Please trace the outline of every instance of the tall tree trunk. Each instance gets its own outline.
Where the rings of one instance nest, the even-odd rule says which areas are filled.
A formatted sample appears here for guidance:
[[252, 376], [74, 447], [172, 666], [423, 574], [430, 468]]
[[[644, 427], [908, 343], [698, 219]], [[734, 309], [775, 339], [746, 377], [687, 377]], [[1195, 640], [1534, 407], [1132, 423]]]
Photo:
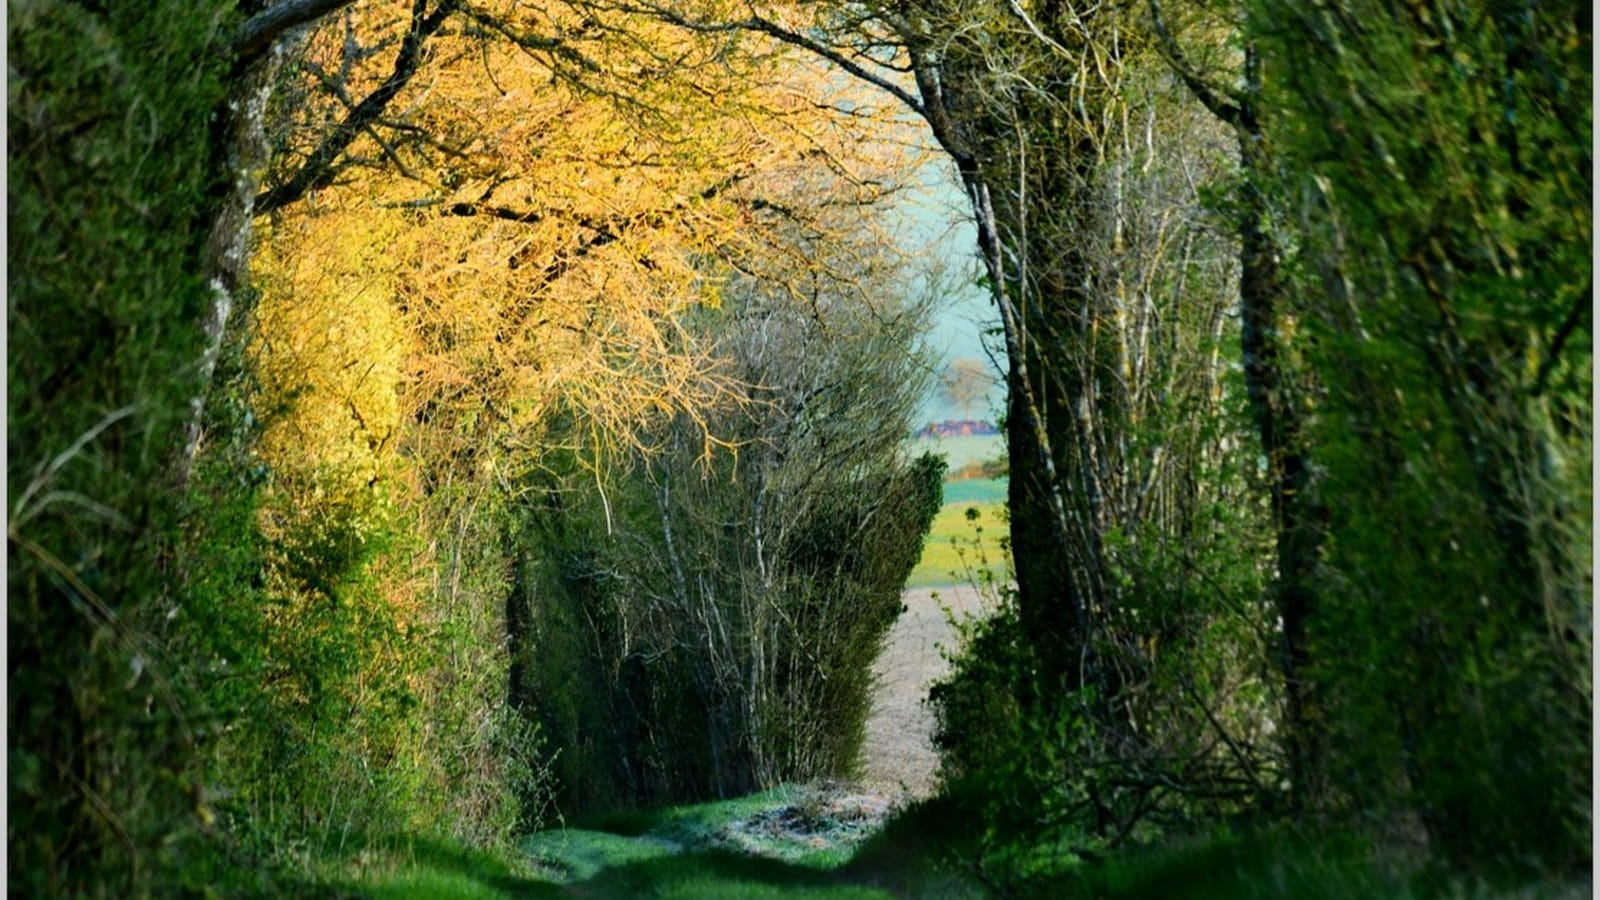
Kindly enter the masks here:
[[293, 39], [284, 35], [348, 4], [353, 0], [269, 0], [263, 3], [240, 4], [254, 13], [237, 32], [230, 48], [235, 58], [236, 84], [224, 106], [218, 110], [219, 161], [227, 173], [228, 191], [221, 198], [205, 244], [205, 273], [213, 297], [201, 323], [206, 342], [199, 364], [197, 394], [191, 398], [182, 451], [173, 468], [178, 486], [187, 485], [201, 441], [205, 402], [230, 323], [247, 285], [252, 222], [257, 213], [257, 197], [262, 175], [270, 159], [271, 147], [266, 128], [267, 107]]
[[1292, 808], [1313, 809], [1323, 801], [1326, 788], [1324, 723], [1310, 676], [1309, 623], [1315, 612], [1317, 567], [1328, 530], [1327, 515], [1311, 489], [1311, 473], [1302, 412], [1291, 377], [1284, 372], [1280, 325], [1289, 300], [1281, 267], [1282, 249], [1268, 225], [1272, 211], [1260, 184], [1270, 165], [1256, 101], [1261, 89], [1259, 56], [1254, 46], [1245, 47], [1242, 89], [1231, 93], [1218, 89], [1192, 67], [1167, 27], [1159, 0], [1149, 0], [1158, 46], [1176, 74], [1200, 103], [1235, 132], [1243, 184], [1238, 223], [1240, 278], [1241, 349], [1247, 394], [1268, 465], [1268, 476], [1276, 531], [1274, 600], [1282, 625], [1279, 660], [1285, 690], [1284, 715]]
[[1251, 115], [1248, 128], [1240, 129], [1240, 153], [1246, 181], [1239, 227], [1241, 342], [1246, 387], [1268, 466], [1272, 505], [1276, 526], [1276, 604], [1282, 624], [1280, 662], [1285, 691], [1285, 715], [1292, 807], [1299, 809], [1316, 808], [1325, 795], [1323, 725], [1309, 673], [1308, 623], [1316, 608], [1316, 571], [1327, 528], [1326, 514], [1313, 494], [1301, 410], [1283, 368], [1279, 326], [1287, 295], [1279, 264], [1281, 251], [1276, 240], [1263, 226], [1270, 211], [1256, 181], [1260, 171], [1259, 135]]
[[213, 299], [201, 323], [206, 343], [199, 365], [198, 392], [191, 400], [181, 456], [177, 463], [176, 477], [180, 485], [187, 484], [201, 443], [205, 400], [223, 345], [226, 328], [247, 281], [252, 220], [260, 176], [270, 152], [265, 123], [267, 105], [286, 51], [276, 42], [245, 66], [231, 97], [219, 114], [222, 120], [221, 134], [225, 143], [221, 155], [228, 174], [228, 191], [220, 202], [207, 239], [204, 262]]

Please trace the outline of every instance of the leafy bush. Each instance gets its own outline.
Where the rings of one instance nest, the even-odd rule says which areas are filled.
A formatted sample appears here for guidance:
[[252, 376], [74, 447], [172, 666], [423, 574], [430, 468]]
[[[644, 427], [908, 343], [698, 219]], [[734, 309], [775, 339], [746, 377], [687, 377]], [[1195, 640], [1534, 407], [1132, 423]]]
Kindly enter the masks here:
[[1254, 501], [1253, 460], [1243, 453], [1218, 454], [1201, 471], [1213, 502], [1196, 505], [1182, 524], [1185, 541], [1163, 540], [1162, 525], [1151, 521], [1132, 533], [1111, 529], [1104, 547], [1123, 604], [1102, 611], [1103, 621], [1092, 651], [1105, 669], [1115, 673], [1118, 694], [1109, 701], [1095, 683], [1068, 692], [1051, 679], [1021, 613], [1015, 586], [988, 582], [999, 602], [990, 616], [960, 623], [961, 639], [949, 673], [930, 690], [944, 789], [971, 805], [992, 877], [1021, 877], [1042, 846], [1050, 857], [1080, 850], [1096, 853], [1130, 842], [1146, 842], [1275, 805], [1281, 797], [1282, 763], [1275, 725], [1281, 699], [1273, 672], [1275, 643], [1267, 597], [1269, 540], [1266, 511]]
[[1380, 4], [1350, 0], [1335, 13], [1307, 14], [1275, 2], [1252, 3], [1251, 30], [1261, 40], [1282, 160], [1276, 189], [1294, 224], [1299, 325], [1306, 331], [1305, 362], [1321, 382], [1312, 442], [1330, 534], [1313, 640], [1334, 809], [1458, 867], [1588, 867], [1590, 844], [1592, 497], [1592, 257], [1589, 5], [1565, 2], [1533, 11], [1501, 5], [1453, 5], [1431, 13], [1390, 16]]
[[227, 57], [219, 45], [232, 5], [172, 2], [104, 7], [58, 2], [15, 5], [8, 16], [8, 542], [8, 880], [13, 894], [127, 897], [170, 891], [204, 848], [204, 784], [196, 763], [206, 733], [188, 677], [190, 660], [171, 652], [171, 624], [186, 608], [186, 583], [210, 583], [209, 566], [230, 567], [226, 557], [184, 572], [174, 566], [183, 506], [172, 475], [190, 402], [199, 392], [200, 318], [209, 298], [200, 258], [220, 169], [212, 155], [213, 115], [221, 103]]

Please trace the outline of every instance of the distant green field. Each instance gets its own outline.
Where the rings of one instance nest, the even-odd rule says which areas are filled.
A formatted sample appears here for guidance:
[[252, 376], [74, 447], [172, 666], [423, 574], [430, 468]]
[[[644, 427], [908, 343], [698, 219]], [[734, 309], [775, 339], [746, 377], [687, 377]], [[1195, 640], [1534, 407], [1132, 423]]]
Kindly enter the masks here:
[[[946, 503], [936, 518], [924, 543], [923, 556], [907, 581], [907, 588], [948, 586], [973, 581], [979, 569], [986, 568], [1000, 577], [1009, 566], [1009, 554], [1001, 548], [1001, 539], [1008, 535], [1008, 525], [1003, 515], [1004, 503], [992, 502], [976, 502]], [[954, 482], [946, 485], [946, 500], [950, 495], [950, 489], [965, 484], [1002, 484], [1000, 499], [1004, 497], [1003, 482]], [[968, 519], [969, 509], [977, 514], [974, 518]]]
[[1002, 504], [1006, 502], [1008, 479], [980, 479], [946, 482], [943, 487], [943, 502], [947, 505], [955, 504], [968, 505]]

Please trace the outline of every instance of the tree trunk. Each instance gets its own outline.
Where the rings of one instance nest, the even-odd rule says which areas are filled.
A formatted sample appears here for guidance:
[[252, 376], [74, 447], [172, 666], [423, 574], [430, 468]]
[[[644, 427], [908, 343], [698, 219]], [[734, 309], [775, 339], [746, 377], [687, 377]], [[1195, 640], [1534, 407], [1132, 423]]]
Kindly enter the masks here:
[[1310, 472], [1301, 413], [1282, 369], [1279, 327], [1287, 290], [1279, 268], [1280, 248], [1262, 225], [1268, 213], [1265, 198], [1255, 181], [1261, 162], [1253, 148], [1261, 137], [1252, 127], [1240, 130], [1241, 164], [1245, 172], [1244, 205], [1239, 225], [1241, 342], [1246, 388], [1268, 464], [1271, 496], [1276, 528], [1276, 604], [1282, 624], [1280, 662], [1285, 688], [1285, 726], [1293, 809], [1316, 809], [1325, 794], [1323, 725], [1308, 672], [1311, 659], [1308, 643], [1308, 624], [1316, 605], [1315, 575], [1327, 528], [1326, 513], [1310, 491]]
[[260, 175], [269, 159], [270, 147], [265, 128], [266, 108], [287, 51], [280, 42], [274, 43], [245, 65], [234, 92], [220, 113], [223, 145], [221, 155], [228, 174], [228, 191], [219, 205], [206, 242], [204, 264], [213, 299], [201, 323], [206, 343], [199, 365], [196, 395], [191, 399], [182, 452], [176, 464], [176, 480], [180, 487], [187, 485], [202, 439], [204, 407], [224, 341], [227, 325], [247, 283], [252, 222]]

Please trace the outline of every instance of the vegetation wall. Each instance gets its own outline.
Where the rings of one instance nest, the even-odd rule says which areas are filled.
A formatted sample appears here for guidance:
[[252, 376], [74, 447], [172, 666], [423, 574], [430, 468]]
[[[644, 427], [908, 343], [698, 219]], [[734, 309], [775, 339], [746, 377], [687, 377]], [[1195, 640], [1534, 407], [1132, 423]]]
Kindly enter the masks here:
[[[527, 583], [510, 614], [522, 630], [513, 692], [560, 753], [555, 764], [563, 806], [575, 811], [739, 794], [783, 783], [853, 774], [871, 700], [871, 665], [901, 607], [900, 592], [939, 504], [942, 467], [935, 459], [907, 460], [902, 448], [929, 372], [916, 350], [925, 308], [892, 291], [893, 279], [880, 271], [867, 282], [886, 289], [877, 296], [843, 282], [804, 300], [748, 282], [731, 284], [721, 309], [697, 317], [696, 328], [715, 338], [732, 377], [753, 387], [748, 401], [699, 423], [680, 417], [651, 432], [651, 449], [635, 455], [621, 480], [598, 484], [590, 473], [549, 482], [528, 501]], [[706, 433], [734, 448], [706, 456]]]
[[207, 575], [234, 562], [194, 556], [183, 539], [187, 511], [173, 478], [189, 402], [200, 393], [201, 317], [210, 300], [201, 255], [223, 173], [211, 139], [215, 113], [223, 99], [227, 60], [217, 40], [233, 14], [228, 4], [163, 3], [106, 8], [53, 2], [15, 6], [8, 14], [8, 591], [8, 885], [19, 895], [139, 896], [192, 864], [205, 823], [206, 783], [197, 762], [212, 733], [193, 688], [190, 659], [173, 651], [173, 636], [216, 584]]

